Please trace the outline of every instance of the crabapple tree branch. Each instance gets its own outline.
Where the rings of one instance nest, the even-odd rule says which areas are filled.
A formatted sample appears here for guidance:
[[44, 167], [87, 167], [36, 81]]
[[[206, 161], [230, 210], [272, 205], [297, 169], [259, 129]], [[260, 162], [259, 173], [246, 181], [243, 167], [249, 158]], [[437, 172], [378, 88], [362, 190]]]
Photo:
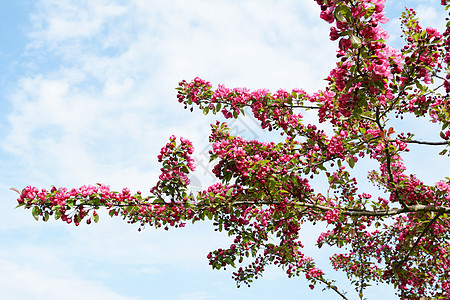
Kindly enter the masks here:
[[[329, 246], [338, 251], [329, 258], [333, 268], [346, 274], [359, 298], [364, 300], [364, 293], [371, 283], [392, 284], [400, 299], [450, 299], [450, 177], [445, 177], [431, 185], [408, 171], [403, 158], [410, 144], [443, 147], [439, 155], [445, 156], [450, 145], [450, 21], [442, 32], [430, 27], [422, 28], [414, 10], [407, 8], [400, 18], [405, 46], [398, 50], [386, 44], [388, 33], [380, 26], [388, 21], [385, 16], [383, 0], [315, 0], [321, 9], [320, 18], [330, 24], [330, 40], [336, 43], [336, 65], [326, 77], [326, 87], [311, 94], [302, 89], [270, 91], [265, 89], [228, 88], [221, 84], [215, 88], [206, 80], [199, 78], [179, 82], [177, 100], [192, 112], [195, 107], [207, 114], [221, 114], [227, 119], [240, 118], [243, 113], [250, 113], [268, 134], [283, 135], [284, 141], [276, 143], [245, 139], [231, 135], [227, 122], [212, 123], [209, 139], [211, 144], [210, 159], [215, 162], [212, 171], [218, 182], [195, 194], [190, 191], [188, 174], [195, 170], [194, 147], [189, 140], [172, 136], [158, 155], [161, 171], [158, 182], [151, 188], [148, 196], [126, 189], [112, 192], [107, 184], [88, 185], [77, 188], [52, 187], [48, 189], [28, 186], [19, 192], [18, 206], [30, 209], [35, 219], [47, 221], [52, 217], [70, 224], [99, 222], [98, 209], [106, 209], [111, 217], [120, 216], [129, 223], [137, 224], [139, 230], [147, 225], [158, 228], [183, 227], [188, 222], [211, 220], [217, 231], [223, 231], [234, 238], [232, 244], [212, 251], [206, 256], [213, 269], [234, 267], [233, 277], [238, 285], [249, 284], [263, 275], [266, 267], [272, 264], [282, 268], [288, 277], [303, 276], [312, 290], [317, 284], [333, 291], [341, 298], [348, 299], [314, 259], [304, 254], [302, 239], [304, 224], [325, 224], [328, 228], [317, 235], [316, 247]], [[435, 124], [430, 130], [439, 141], [423, 141], [415, 136], [417, 128], [408, 123], [411, 132], [398, 131], [408, 122], [404, 115], [426, 119]], [[359, 177], [367, 161], [376, 162], [376, 167], [364, 175], [374, 186], [374, 190], [365, 190]], [[317, 123], [310, 123], [302, 117], [306, 110], [317, 114]], [[443, 9], [449, 10], [450, 4], [442, 0]]]

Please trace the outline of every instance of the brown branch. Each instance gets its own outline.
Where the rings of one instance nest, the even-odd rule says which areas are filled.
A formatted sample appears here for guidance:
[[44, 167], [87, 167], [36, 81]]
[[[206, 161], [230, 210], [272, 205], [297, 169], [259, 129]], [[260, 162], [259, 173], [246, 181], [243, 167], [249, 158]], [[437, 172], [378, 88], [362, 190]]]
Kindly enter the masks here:
[[[387, 147], [387, 143], [385, 143], [385, 147], [384, 150], [386, 157], [386, 164], [387, 170], [389, 177], [389, 181], [392, 183], [394, 183], [394, 180], [391, 168], [391, 156], [389, 151]], [[405, 206], [405, 205], [401, 200], [400, 203], [403, 205], [401, 206]]]
[[344, 295], [344, 293], [339, 291], [337, 287], [324, 279], [319, 277], [317, 280], [325, 284], [326, 284], [328, 289], [332, 289], [334, 291], [344, 299], [347, 300], [349, 299]]
[[[437, 142], [433, 142], [423, 141], [415, 140], [399, 139], [400, 141], [408, 143], [411, 143], [425, 145], [449, 145], [450, 143], [450, 141]], [[395, 142], [396, 140], [391, 139], [387, 141], [390, 142]]]
[[[320, 109], [320, 107], [318, 106], [314, 106], [298, 105], [292, 105], [288, 106], [282, 106], [284, 107], [297, 108], [312, 109]], [[275, 105], [274, 107], [276, 107]]]
[[[391, 167], [391, 156], [389, 150], [387, 146], [389, 141], [384, 138], [386, 137], [383, 137], [384, 141], [384, 151], [386, 158], [386, 164], [387, 172], [389, 176], [389, 182], [394, 185], [394, 180]], [[384, 128], [381, 123], [381, 120], [379, 107], [376, 107], [376, 123], [381, 133], [382, 132], [384, 131]], [[400, 199], [399, 198], [399, 202], [402, 206], [404, 208], [406, 207], [406, 203]], [[397, 192], [395, 192], [395, 193], [397, 197]]]
[[360, 115], [361, 119], [370, 120], [368, 121], [375, 122], [376, 124], [376, 120], [372, 118], [366, 116]]
[[[301, 206], [318, 209], [322, 211], [328, 211], [336, 209], [341, 210], [341, 214], [349, 216], [370, 216], [377, 217], [392, 216], [401, 214], [405, 213], [424, 212], [434, 212], [442, 214], [445, 213], [450, 213], [450, 207], [443, 206], [425, 205], [416, 205], [406, 206], [402, 208], [396, 208], [385, 210], [375, 210], [353, 209], [342, 209], [338, 207], [330, 207], [316, 204], [301, 202], [303, 203], [294, 203], [292, 204], [297, 204]], [[240, 201], [232, 203], [234, 205], [274, 205], [279, 204], [278, 202], [268, 201]]]
[[398, 263], [396, 263], [394, 268], [397, 270], [399, 267], [403, 265], [417, 247], [420, 241], [428, 230], [429, 230], [431, 226], [443, 213], [439, 212], [438, 212], [434, 218], [429, 222], [428, 222], [426, 226], [419, 236], [416, 240], [414, 244], [410, 249], [407, 255]]
[[[292, 202], [291, 205], [297, 205], [301, 207], [320, 210], [321, 211], [329, 211], [337, 209], [341, 211], [340, 213], [347, 216], [365, 216], [380, 217], [393, 216], [406, 213], [429, 212], [434, 212], [439, 214], [443, 214], [445, 213], [450, 214], [450, 206], [422, 205], [420, 204], [407, 206], [400, 208], [396, 208], [381, 210], [354, 209], [350, 208], [332, 207], [312, 203], [302, 202]], [[114, 207], [123, 207], [138, 206], [142, 205], [146, 206], [163, 205], [168, 207], [175, 206], [181, 206], [186, 205], [184, 201], [177, 202], [153, 203], [149, 202], [150, 199], [143, 198], [139, 203], [98, 203], [96, 204], [83, 201], [79, 203], [74, 204], [73, 207], [77, 207], [84, 206], [84, 207], [89, 206], [93, 208], [106, 207], [110, 209]], [[279, 205], [281, 202], [269, 201], [265, 200], [263, 201], [237, 201], [231, 202], [213, 203], [216, 205], [230, 205], [234, 206], [243, 205]], [[198, 203], [191, 203], [191, 209], [203, 209], [210, 205], [200, 202]], [[34, 206], [33, 204], [27, 204], [27, 208]], [[307, 200], [307, 196], [306, 198], [303, 200]]]

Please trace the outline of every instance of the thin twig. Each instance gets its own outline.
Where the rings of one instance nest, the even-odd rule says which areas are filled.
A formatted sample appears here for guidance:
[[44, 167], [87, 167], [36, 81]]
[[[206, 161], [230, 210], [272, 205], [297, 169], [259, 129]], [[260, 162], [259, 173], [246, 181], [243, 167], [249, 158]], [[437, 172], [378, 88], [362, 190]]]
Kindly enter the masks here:
[[317, 278], [317, 280], [327, 285], [327, 288], [332, 289], [334, 291], [344, 299], [347, 300], [349, 299], [344, 295], [344, 293], [339, 291], [337, 287], [335, 285], [331, 285], [331, 283], [327, 282], [325, 279], [321, 278]]

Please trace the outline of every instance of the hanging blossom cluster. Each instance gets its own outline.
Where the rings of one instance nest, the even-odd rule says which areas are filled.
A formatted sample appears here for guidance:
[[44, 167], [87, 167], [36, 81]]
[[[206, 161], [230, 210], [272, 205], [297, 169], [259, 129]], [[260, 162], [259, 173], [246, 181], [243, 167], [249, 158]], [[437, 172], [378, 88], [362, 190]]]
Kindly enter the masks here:
[[180, 184], [185, 186], [189, 185], [190, 181], [186, 175], [191, 171], [195, 171], [195, 163], [191, 156], [193, 154], [194, 148], [190, 141], [181, 137], [180, 139], [181, 143], [177, 148], [176, 141], [176, 137], [172, 135], [169, 139], [171, 141], [162, 148], [160, 153], [158, 156], [158, 162], [162, 163], [161, 174], [158, 178], [163, 182], [170, 182], [176, 180], [172, 183], [176, 186]]
[[[267, 266], [271, 264], [281, 267], [289, 277], [304, 275], [311, 289], [319, 284], [347, 300], [347, 294], [303, 251], [302, 234], [303, 224], [325, 223], [327, 230], [317, 234], [317, 247], [328, 246], [341, 249], [329, 259], [334, 268], [347, 274], [360, 298], [364, 298], [364, 292], [373, 282], [393, 285], [400, 299], [449, 299], [450, 293], [450, 178], [446, 177], [433, 185], [428, 185], [414, 174], [409, 174], [403, 155], [411, 149], [410, 145], [441, 148], [440, 155], [446, 155], [450, 142], [450, 74], [450, 22], [443, 32], [430, 27], [422, 28], [414, 10], [407, 8], [400, 18], [405, 45], [398, 51], [385, 43], [389, 35], [380, 25], [388, 22], [384, 10], [384, 0], [315, 0], [321, 9], [320, 18], [330, 24], [329, 39], [337, 45], [336, 65], [326, 77], [327, 87], [323, 90], [308, 94], [302, 89], [270, 91], [265, 89], [229, 88], [221, 84], [214, 88], [211, 83], [198, 77], [189, 82], [184, 80], [178, 85], [178, 101], [192, 111], [197, 107], [205, 113], [222, 114], [226, 119], [237, 118], [247, 112], [258, 120], [262, 129], [278, 132], [286, 138], [283, 142], [264, 142], [232, 136], [226, 122], [211, 123], [210, 157], [215, 163], [212, 171], [219, 182], [196, 194], [190, 193], [188, 174], [195, 170], [192, 144], [187, 139], [170, 137], [157, 159], [162, 165], [160, 179], [145, 198], [140, 192], [133, 194], [126, 188], [119, 192], [110, 191], [107, 185], [85, 186], [77, 189], [55, 188], [48, 190], [29, 187], [20, 192], [19, 206], [32, 209], [33, 217], [47, 221], [51, 215], [68, 223], [98, 222], [100, 208], [106, 208], [111, 216], [119, 216], [131, 223], [159, 228], [182, 227], [188, 222], [211, 220], [217, 231], [224, 231], [234, 239], [231, 245], [210, 252], [207, 257], [213, 269], [234, 268], [233, 277], [239, 284], [248, 284], [262, 276]], [[415, 138], [414, 132], [397, 132], [395, 127], [402, 122], [405, 113], [427, 118], [440, 127], [435, 140], [427, 141]], [[379, 165], [366, 176], [382, 193], [376, 197], [366, 191], [362, 191], [353, 170], [369, 159]], [[308, 124], [303, 117], [305, 111], [316, 111], [319, 124]], [[324, 124], [333, 130], [327, 134], [322, 129]], [[448, 1], [440, 1], [446, 10], [450, 9]], [[315, 184], [318, 177], [321, 185]]]

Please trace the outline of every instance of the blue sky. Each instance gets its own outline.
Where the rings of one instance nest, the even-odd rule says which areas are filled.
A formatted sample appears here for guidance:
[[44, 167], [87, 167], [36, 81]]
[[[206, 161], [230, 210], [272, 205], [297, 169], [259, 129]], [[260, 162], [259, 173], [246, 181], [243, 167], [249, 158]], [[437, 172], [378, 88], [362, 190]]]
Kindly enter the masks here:
[[[99, 224], [76, 227], [59, 222], [35, 222], [29, 210], [15, 209], [16, 195], [8, 188], [64, 186], [71, 187], [100, 182], [108, 184], [114, 189], [126, 187], [146, 193], [156, 181], [159, 169], [156, 156], [171, 134], [191, 139], [197, 150], [195, 156], [199, 164], [206, 165], [204, 151], [208, 146], [209, 124], [215, 119], [196, 111], [189, 113], [177, 101], [175, 88], [182, 79], [190, 80], [198, 76], [217, 84], [254, 88], [303, 88], [311, 92], [322, 88], [327, 75], [334, 62], [335, 43], [328, 41], [328, 24], [318, 18], [319, 8], [314, 1], [274, 0], [212, 0], [56, 1], [3, 1], [0, 13], [0, 108], [0, 177], [0, 289], [4, 299], [112, 299], [171, 299], [176, 300], [269, 299], [292, 298], [324, 299], [336, 296], [317, 287], [312, 293], [303, 278], [288, 279], [278, 269], [271, 269], [250, 288], [237, 289], [230, 275], [232, 271], [211, 271], [205, 255], [211, 250], [228, 245], [227, 237], [213, 232], [209, 223], [166, 232], [149, 228], [139, 233], [136, 227], [102, 214]], [[391, 1], [386, 2], [390, 21], [386, 26], [391, 32], [391, 44], [400, 45], [398, 17], [403, 6], [416, 7], [425, 24], [442, 28], [444, 14], [437, 1]], [[407, 157], [414, 173], [422, 174], [431, 184], [447, 173], [439, 172], [446, 161], [436, 162], [433, 156]], [[232, 123], [234, 131], [251, 138], [276, 139], [257, 130], [252, 119]], [[368, 299], [395, 299], [390, 287], [378, 286], [368, 291]], [[305, 252], [319, 257], [318, 263], [327, 269], [327, 249], [320, 252], [307, 245]], [[209, 174], [201, 166], [195, 174], [204, 189], [210, 180]], [[313, 244], [319, 233], [317, 228], [306, 229], [305, 240]], [[345, 289], [346, 278], [331, 273]], [[427, 125], [423, 125], [423, 134], [427, 135]]]

